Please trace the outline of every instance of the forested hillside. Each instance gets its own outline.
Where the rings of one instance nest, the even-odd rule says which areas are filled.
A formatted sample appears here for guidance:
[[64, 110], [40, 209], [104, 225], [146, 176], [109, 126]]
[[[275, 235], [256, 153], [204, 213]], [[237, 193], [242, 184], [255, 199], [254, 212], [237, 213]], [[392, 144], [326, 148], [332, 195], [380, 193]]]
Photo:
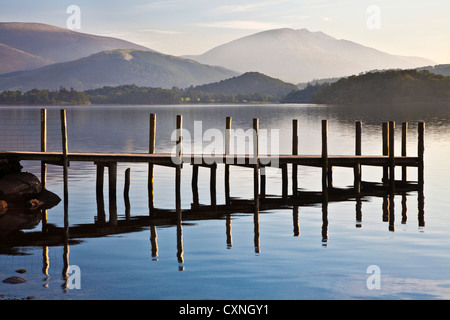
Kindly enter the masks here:
[[368, 73], [361, 75], [344, 78], [332, 84], [328, 85], [313, 95], [311, 101], [313, 103], [341, 104], [346, 103], [388, 103], [439, 102], [446, 102], [450, 101], [450, 77], [434, 74], [426, 70], [419, 71], [415, 70], [395, 70], [389, 71]]

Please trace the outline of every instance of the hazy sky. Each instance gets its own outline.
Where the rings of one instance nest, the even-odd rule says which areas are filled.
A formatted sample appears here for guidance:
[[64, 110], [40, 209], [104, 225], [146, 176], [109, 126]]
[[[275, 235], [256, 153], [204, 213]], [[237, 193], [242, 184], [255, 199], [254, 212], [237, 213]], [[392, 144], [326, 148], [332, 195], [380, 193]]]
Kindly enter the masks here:
[[296, 29], [306, 28], [312, 31], [322, 31], [336, 38], [349, 40], [394, 54], [421, 56], [439, 63], [450, 63], [450, 0], [275, 0], [252, 1], [234, 0], [153, 0], [107, 0], [0, 0], [0, 21], [40, 22], [67, 28], [67, 8], [71, 5], [77, 5], [80, 9], [81, 32], [111, 36], [131, 41], [161, 52], [174, 55], [193, 54], [200, 54], [216, 46], [232, 40], [264, 30], [286, 27]]

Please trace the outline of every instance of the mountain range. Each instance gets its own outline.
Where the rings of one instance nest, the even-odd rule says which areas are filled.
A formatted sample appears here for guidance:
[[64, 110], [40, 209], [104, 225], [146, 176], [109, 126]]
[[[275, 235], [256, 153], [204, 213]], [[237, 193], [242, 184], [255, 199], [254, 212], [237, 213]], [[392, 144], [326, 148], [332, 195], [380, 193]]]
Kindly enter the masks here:
[[257, 71], [281, 80], [294, 83], [310, 81], [316, 79], [348, 76], [376, 69], [383, 69], [398, 68], [403, 69], [420, 67], [434, 64], [434, 62], [423, 58], [392, 55], [351, 41], [336, 39], [322, 32], [312, 32], [306, 29], [295, 30], [284, 28], [259, 32], [216, 47], [198, 56], [184, 56], [206, 64], [217, 65], [242, 73], [252, 71]]
[[218, 82], [249, 72], [257, 72], [290, 83], [306, 82], [316, 79], [347, 76], [375, 69], [408, 68], [431, 66], [434, 62], [420, 58], [396, 56], [346, 40], [339, 40], [320, 32], [311, 32], [307, 30], [278, 29], [261, 32], [238, 39], [215, 48], [199, 56], [189, 56], [175, 57], [120, 39], [87, 34], [39, 23], [19, 23], [0, 23], [0, 91], [8, 90], [57, 89], [61, 86], [78, 90], [84, 90], [110, 86], [131, 85], [166, 88], [178, 87], [184, 88]]
[[129, 49], [150, 50], [150, 49], [130, 42], [114, 38], [87, 34], [74, 31], [45, 24], [37, 23], [4, 22], [0, 24], [0, 65], [0, 73], [32, 69], [55, 63], [72, 61], [103, 51], [118, 49]]
[[110, 51], [104, 51], [73, 61], [53, 64], [33, 70], [10, 73], [0, 75], [0, 90], [16, 90], [27, 91], [35, 88], [55, 90], [61, 86], [78, 90], [83, 90], [99, 88], [106, 86], [117, 86], [131, 84], [142, 86], [159, 88], [186, 87], [214, 82], [235, 76], [238, 74], [220, 67], [215, 67], [204, 65], [194, 61], [167, 55], [152, 51], [128, 49], [118, 49]]

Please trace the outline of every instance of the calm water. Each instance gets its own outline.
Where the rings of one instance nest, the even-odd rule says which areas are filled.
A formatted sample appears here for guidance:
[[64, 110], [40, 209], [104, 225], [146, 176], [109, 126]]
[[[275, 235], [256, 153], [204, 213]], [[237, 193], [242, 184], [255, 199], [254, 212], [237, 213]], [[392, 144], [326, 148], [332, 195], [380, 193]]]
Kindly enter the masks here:
[[[64, 202], [48, 211], [47, 223], [56, 236], [43, 238], [41, 221], [22, 231], [26, 242], [0, 243], [0, 280], [17, 275], [27, 279], [27, 283], [14, 285], [0, 282], [0, 294], [5, 298], [34, 296], [39, 299], [276, 299], [450, 299], [450, 190], [448, 186], [450, 146], [450, 106], [382, 106], [360, 107], [301, 105], [270, 105], [242, 106], [225, 105], [221, 106], [96, 106], [67, 108], [69, 151], [125, 152], [148, 152], [149, 113], [157, 113], [157, 152], [170, 152], [174, 144], [170, 139], [177, 114], [183, 114], [183, 127], [193, 132], [195, 121], [202, 120], [203, 131], [212, 128], [223, 130], [226, 116], [233, 116], [233, 128], [250, 129], [254, 117], [260, 118], [260, 129], [279, 129], [279, 153], [290, 153], [292, 119], [299, 119], [300, 154], [320, 154], [320, 124], [322, 119], [329, 119], [329, 154], [354, 154], [354, 121], [363, 120], [362, 154], [381, 154], [381, 123], [394, 119], [399, 129], [401, 121], [409, 122], [408, 155], [417, 155], [417, 121], [426, 121], [424, 227], [419, 222], [418, 193], [414, 191], [404, 196], [395, 196], [391, 222], [386, 220], [382, 197], [363, 198], [359, 218], [357, 200], [329, 202], [325, 216], [322, 204], [298, 207], [298, 216], [295, 208], [287, 206], [255, 212], [240, 212], [220, 216], [212, 212], [185, 218], [181, 227], [172, 219], [148, 220], [147, 164], [119, 164], [118, 198], [117, 207], [120, 230], [99, 225], [95, 187], [96, 167], [90, 163], [71, 163], [69, 170], [69, 241], [67, 245], [60, 241], [64, 231]], [[39, 108], [4, 108], [0, 109], [1, 149], [39, 149]], [[155, 167], [155, 204], [157, 208], [174, 210], [175, 206], [174, 168]], [[252, 200], [252, 169], [233, 167], [231, 171], [231, 197]], [[318, 168], [299, 167], [299, 189], [321, 190], [321, 172]], [[59, 123], [59, 108], [48, 108], [49, 150], [60, 150]], [[182, 209], [189, 209], [193, 200], [191, 186], [191, 166], [182, 169]], [[47, 188], [63, 197], [62, 168], [49, 165]], [[79, 266], [81, 273], [81, 289], [66, 289], [63, 276], [68, 264]], [[199, 190], [200, 203], [210, 205], [209, 170], [200, 167]], [[267, 194], [281, 195], [281, 172], [272, 167], [267, 172]], [[124, 171], [131, 168], [130, 209], [128, 222], [122, 194]], [[343, 187], [353, 184], [352, 170], [334, 168], [334, 186]], [[381, 273], [380, 289], [368, 290], [367, 281], [372, 274], [367, 271], [372, 264], [378, 266]], [[217, 204], [224, 204], [223, 166], [219, 166], [217, 180]], [[380, 182], [381, 169], [363, 167], [363, 180]], [[24, 169], [40, 176], [40, 163], [23, 161]], [[408, 176], [412, 181], [417, 177], [417, 170], [409, 169]], [[106, 221], [108, 217], [107, 182], [105, 184]], [[400, 135], [398, 130], [396, 152], [400, 153]], [[27, 269], [26, 274], [16, 274], [17, 269]]]

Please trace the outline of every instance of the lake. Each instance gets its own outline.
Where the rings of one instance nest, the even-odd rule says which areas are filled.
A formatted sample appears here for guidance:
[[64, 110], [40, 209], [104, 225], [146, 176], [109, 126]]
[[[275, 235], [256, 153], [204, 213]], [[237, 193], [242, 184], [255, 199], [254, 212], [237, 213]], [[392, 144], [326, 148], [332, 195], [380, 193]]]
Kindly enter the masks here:
[[[67, 107], [68, 147], [71, 152], [149, 152], [149, 114], [157, 114], [156, 152], [171, 152], [175, 143], [171, 139], [178, 114], [183, 115], [183, 127], [192, 133], [199, 120], [203, 131], [214, 129], [224, 130], [226, 116], [232, 116], [234, 128], [251, 129], [253, 118], [259, 118], [260, 129], [276, 130], [278, 137], [277, 151], [281, 154], [291, 153], [292, 119], [299, 119], [299, 154], [319, 155], [321, 151], [321, 119], [328, 119], [328, 155], [354, 155], [355, 121], [362, 121], [362, 154], [382, 155], [382, 122], [396, 120], [396, 154], [400, 156], [401, 122], [408, 122], [408, 155], [417, 156], [417, 122], [425, 120], [425, 158], [424, 217], [419, 216], [420, 196], [416, 190], [390, 199], [391, 207], [390, 218], [386, 219], [386, 199], [375, 196], [329, 202], [325, 210], [321, 203], [296, 207], [287, 205], [262, 209], [258, 212], [239, 211], [221, 215], [214, 212], [193, 213], [179, 225], [171, 218], [150, 219], [147, 186], [148, 164], [118, 163], [117, 213], [119, 229], [99, 220], [96, 193], [96, 166], [92, 163], [71, 163], [69, 170], [68, 198], [69, 236], [66, 242], [60, 242], [64, 232], [64, 201], [47, 212], [47, 227], [52, 236], [44, 233], [41, 220], [21, 231], [21, 235], [0, 243], [0, 280], [16, 275], [25, 278], [28, 282], [14, 285], [0, 282], [0, 299], [33, 297], [41, 300], [87, 299], [216, 300], [383, 299], [450, 299], [450, 189], [448, 185], [450, 173], [450, 105], [335, 106], [299, 105], [103, 106]], [[28, 149], [38, 151], [40, 147], [40, 107], [0, 107], [0, 148], [14, 150]], [[174, 168], [156, 166], [154, 176], [154, 201], [156, 209], [167, 210], [167, 216], [172, 218], [175, 205]], [[253, 169], [232, 166], [229, 195], [234, 198], [253, 200]], [[59, 107], [48, 107], [48, 151], [61, 151]], [[321, 168], [298, 167], [298, 188], [314, 191], [321, 189]], [[193, 202], [191, 183], [192, 167], [183, 165], [181, 184], [181, 207], [189, 211]], [[63, 198], [62, 167], [48, 165], [47, 188]], [[268, 167], [266, 194], [281, 197], [281, 170]], [[207, 205], [211, 204], [208, 168], [199, 168], [199, 203]], [[333, 172], [334, 187], [345, 187], [353, 184], [353, 169], [335, 168]], [[224, 169], [220, 164], [217, 170], [217, 205], [225, 204]], [[382, 169], [362, 166], [362, 180], [381, 182]], [[126, 207], [122, 195], [126, 168], [130, 168], [130, 206]], [[80, 287], [68, 287], [64, 277], [68, 266], [76, 266], [77, 283]], [[22, 169], [40, 176], [40, 162], [24, 161]], [[105, 169], [105, 209], [108, 222], [108, 182]], [[417, 180], [417, 169], [408, 170], [408, 179]], [[27, 273], [17, 274], [18, 269], [25, 269]]]

